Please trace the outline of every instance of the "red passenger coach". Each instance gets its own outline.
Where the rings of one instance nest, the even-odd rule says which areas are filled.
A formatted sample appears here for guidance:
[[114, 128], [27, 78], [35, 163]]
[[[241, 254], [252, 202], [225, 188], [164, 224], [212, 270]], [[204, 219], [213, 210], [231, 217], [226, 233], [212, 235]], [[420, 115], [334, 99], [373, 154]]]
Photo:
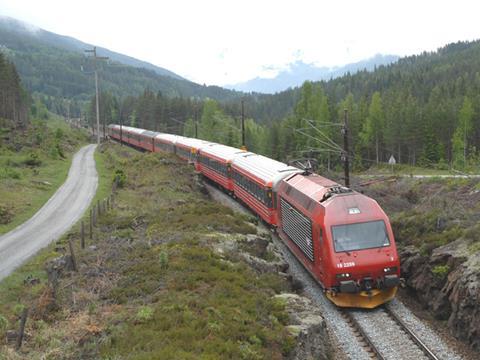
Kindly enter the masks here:
[[229, 191], [233, 193], [233, 180], [231, 176], [231, 164], [233, 159], [238, 155], [246, 153], [246, 151], [231, 147], [219, 144], [215, 144], [213, 145], [199, 148], [197, 162], [198, 160], [198, 170], [205, 176], [209, 178]]
[[178, 139], [182, 137], [180, 136], [169, 134], [159, 133], [159, 134], [155, 136], [154, 143], [154, 152], [159, 152], [163, 151], [164, 152], [175, 153], [175, 144]]
[[296, 168], [263, 156], [252, 153], [246, 153], [234, 158], [232, 162], [232, 176], [234, 180], [234, 195], [241, 200], [264, 220], [269, 224], [275, 226], [277, 225], [276, 196], [280, 180], [294, 173], [303, 172]]
[[181, 158], [195, 165], [196, 170], [199, 170], [197, 163], [197, 154], [199, 149], [203, 147], [214, 145], [215, 144], [204, 140], [193, 138], [182, 137], [176, 141], [176, 154]]
[[281, 181], [278, 192], [279, 225], [278, 230], [280, 236], [313, 276], [318, 279], [327, 292], [327, 297], [338, 306], [372, 308], [391, 300], [395, 295], [400, 277], [400, 267], [392, 230], [388, 218], [376, 201], [362, 194], [353, 191], [323, 177], [314, 174], [308, 175], [296, 174]]
[[154, 152], [155, 143], [154, 142], [155, 137], [161, 133], [145, 130], [139, 134], [140, 138], [140, 147], [148, 151], [153, 152]]
[[109, 137], [113, 139], [120, 140], [120, 127], [119, 125], [111, 124], [107, 126], [107, 133]]
[[143, 139], [141, 134], [146, 130], [130, 127], [127, 128], [128, 140], [129, 144], [139, 148], [143, 148], [142, 145], [142, 141]]

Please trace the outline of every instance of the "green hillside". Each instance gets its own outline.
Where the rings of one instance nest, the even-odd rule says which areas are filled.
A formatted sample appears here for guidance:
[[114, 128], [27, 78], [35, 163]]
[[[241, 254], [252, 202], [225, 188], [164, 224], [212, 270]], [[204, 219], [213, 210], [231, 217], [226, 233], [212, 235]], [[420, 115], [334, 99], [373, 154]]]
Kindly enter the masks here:
[[[372, 72], [363, 71], [328, 81], [305, 83], [302, 87], [273, 95], [264, 95], [245, 99], [249, 116], [261, 121], [270, 129], [270, 155], [280, 158], [297, 157], [312, 148], [325, 165], [331, 160], [333, 165], [340, 164], [340, 148], [325, 144], [327, 137], [343, 147], [343, 139], [338, 125], [343, 122], [343, 109], [349, 109], [350, 144], [351, 154], [359, 168], [386, 161], [393, 155], [398, 162], [415, 165], [451, 167], [461, 170], [476, 165], [480, 146], [480, 41], [452, 43], [436, 51], [403, 58], [396, 63], [388, 66], [381, 66]], [[227, 102], [226, 108], [233, 113], [238, 113], [239, 103]], [[307, 136], [292, 129], [306, 129]], [[317, 130], [306, 121], [311, 119]]]
[[[71, 38], [55, 34], [39, 29], [30, 29], [27, 25], [9, 18], [2, 17], [0, 21], [0, 49], [15, 65], [26, 89], [32, 93], [38, 93], [43, 95], [45, 101], [51, 110], [61, 112], [62, 100], [68, 98], [80, 103], [88, 100], [94, 91], [93, 64], [84, 54], [83, 50], [93, 46]], [[208, 97], [222, 101], [238, 97], [240, 93], [213, 86], [204, 86], [188, 81], [169, 71], [127, 56], [99, 48], [98, 55], [110, 57], [110, 61], [100, 65], [99, 76], [101, 80], [101, 89], [119, 97], [138, 95], [148, 88], [154, 92], [159, 92], [168, 97], [195, 97], [204, 98]], [[78, 115], [81, 106], [74, 102], [72, 106], [73, 115]]]

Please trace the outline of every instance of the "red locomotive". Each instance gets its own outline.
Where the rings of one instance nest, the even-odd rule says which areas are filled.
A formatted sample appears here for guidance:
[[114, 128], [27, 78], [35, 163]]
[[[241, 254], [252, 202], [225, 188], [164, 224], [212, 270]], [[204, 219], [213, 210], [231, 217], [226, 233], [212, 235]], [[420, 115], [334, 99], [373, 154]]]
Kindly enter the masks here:
[[[341, 307], [373, 308], [390, 300], [395, 296], [400, 278], [400, 266], [393, 233], [387, 216], [375, 200], [318, 175], [309, 173], [263, 156], [219, 144], [167, 134], [161, 134], [139, 129], [122, 127], [122, 142], [150, 151], [164, 151], [175, 153], [183, 159], [194, 163], [197, 170], [240, 200], [274, 229], [291, 251], [322, 287], [331, 301]], [[111, 124], [108, 131], [111, 138], [120, 140], [120, 126]]]

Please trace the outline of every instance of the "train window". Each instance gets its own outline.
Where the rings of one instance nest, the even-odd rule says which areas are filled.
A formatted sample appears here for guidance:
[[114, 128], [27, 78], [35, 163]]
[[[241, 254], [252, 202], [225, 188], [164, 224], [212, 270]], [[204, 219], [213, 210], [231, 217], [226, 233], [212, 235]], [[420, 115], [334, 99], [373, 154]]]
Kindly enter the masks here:
[[366, 222], [332, 226], [332, 234], [335, 250], [335, 252], [344, 252], [389, 246], [390, 242], [386, 228], [383, 220]]
[[268, 208], [272, 208], [273, 206], [272, 190], [270, 189], [266, 189], [264, 193], [264, 197], [265, 201], [264, 202], [267, 206]]

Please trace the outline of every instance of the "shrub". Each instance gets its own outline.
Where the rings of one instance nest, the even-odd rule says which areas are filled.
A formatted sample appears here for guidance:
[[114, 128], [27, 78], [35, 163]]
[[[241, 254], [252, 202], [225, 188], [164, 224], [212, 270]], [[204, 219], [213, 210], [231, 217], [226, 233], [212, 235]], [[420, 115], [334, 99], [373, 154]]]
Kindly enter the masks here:
[[4, 337], [5, 334], [8, 328], [9, 324], [8, 320], [4, 316], [0, 314], [0, 337]]
[[40, 166], [42, 163], [42, 162], [39, 157], [39, 155], [35, 152], [30, 152], [26, 159], [24, 161], [23, 159], [23, 164], [27, 166], [36, 167]]
[[154, 314], [154, 309], [148, 306], [141, 306], [137, 312], [135, 319], [139, 322], [143, 323], [148, 321], [152, 319]]
[[2, 205], [0, 205], [0, 224], [8, 224], [12, 219], [13, 215], [12, 211], [8, 208]]
[[441, 279], [445, 279], [448, 274], [450, 271], [450, 269], [448, 265], [437, 265], [433, 267], [431, 271], [437, 278]]
[[17, 180], [21, 178], [21, 174], [20, 172], [16, 170], [11, 168], [6, 167], [0, 169], [0, 179], [13, 179]]
[[168, 264], [169, 260], [168, 257], [168, 253], [164, 251], [162, 251], [159, 255], [159, 259], [160, 265], [162, 269], [166, 269], [168, 268]]
[[113, 182], [116, 182], [118, 187], [121, 188], [123, 188], [126, 182], [126, 175], [122, 169], [116, 169], [114, 175]]

